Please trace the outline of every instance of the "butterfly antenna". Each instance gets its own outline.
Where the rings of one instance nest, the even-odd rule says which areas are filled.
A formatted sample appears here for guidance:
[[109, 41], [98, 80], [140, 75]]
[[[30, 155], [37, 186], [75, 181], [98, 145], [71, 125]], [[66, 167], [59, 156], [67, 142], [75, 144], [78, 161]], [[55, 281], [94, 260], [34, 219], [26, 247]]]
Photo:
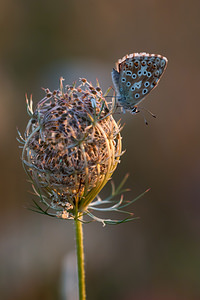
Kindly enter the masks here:
[[145, 124], [148, 125], [148, 123], [142, 110], [141, 112], [144, 119]]
[[143, 113], [143, 115], [144, 121], [147, 126], [148, 124], [148, 123], [144, 115]]
[[140, 109], [142, 109], [148, 113], [153, 117], [156, 118], [156, 115], [152, 113], [152, 112], [147, 109], [143, 107], [140, 107]]
[[145, 111], [153, 117], [156, 118], [156, 115], [152, 113], [152, 112], [147, 109], [143, 107], [140, 107], [141, 110], [144, 110], [140, 112], [142, 113], [144, 120], [145, 124], [148, 125], [148, 123], [143, 112], [144, 111]]

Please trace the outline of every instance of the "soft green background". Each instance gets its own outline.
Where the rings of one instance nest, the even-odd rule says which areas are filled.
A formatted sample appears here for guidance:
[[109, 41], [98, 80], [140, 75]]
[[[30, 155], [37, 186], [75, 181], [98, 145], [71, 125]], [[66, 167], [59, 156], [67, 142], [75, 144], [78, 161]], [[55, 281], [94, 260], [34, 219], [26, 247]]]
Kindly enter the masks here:
[[[141, 220], [126, 224], [102, 228], [101, 224], [93, 223], [84, 226], [86, 259], [86, 276], [88, 300], [112, 299], [119, 300], [200, 300], [200, 128], [199, 68], [200, 64], [200, 23], [199, 18], [200, 4], [199, 0], [150, 0], [136, 1], [102, 0], [44, 1], [2, 0], [0, 11], [0, 77], [1, 201], [0, 232], [0, 298], [8, 300], [53, 300], [62, 299], [60, 290], [63, 261], [75, 248], [73, 224], [32, 213], [24, 208], [31, 202], [31, 196], [28, 192], [31, 188], [26, 181], [26, 176], [22, 169], [18, 145], [15, 139], [17, 126], [23, 133], [28, 120], [25, 105], [25, 93], [32, 94], [35, 103], [44, 96], [41, 87], [58, 88], [60, 75], [66, 78], [65, 83], [70, 83], [82, 76], [93, 82], [98, 78], [104, 90], [112, 84], [110, 73], [117, 59], [129, 53], [142, 51], [161, 54], [169, 59], [168, 68], [157, 89], [150, 94], [143, 105], [157, 115], [157, 120], [147, 115], [149, 126], [145, 125], [142, 115], [133, 116], [129, 114], [121, 115], [122, 123], [126, 123], [123, 133], [123, 147], [126, 151], [114, 176], [116, 184], [128, 171], [130, 175], [127, 185], [133, 190], [125, 196], [131, 199], [151, 186], [151, 191], [142, 199], [130, 207]], [[109, 184], [102, 193], [102, 197], [109, 191]]]

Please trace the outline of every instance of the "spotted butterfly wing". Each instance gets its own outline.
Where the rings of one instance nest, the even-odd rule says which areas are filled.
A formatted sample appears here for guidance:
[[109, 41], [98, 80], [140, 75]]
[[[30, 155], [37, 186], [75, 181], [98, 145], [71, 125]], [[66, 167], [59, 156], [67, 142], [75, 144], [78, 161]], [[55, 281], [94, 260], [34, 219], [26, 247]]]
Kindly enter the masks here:
[[144, 53], [132, 53], [134, 54], [127, 55], [117, 62], [116, 65], [117, 70], [113, 69], [112, 74], [112, 78], [115, 89], [117, 95], [117, 99], [121, 105], [124, 110], [128, 110], [134, 113], [136, 107], [144, 98], [147, 95], [157, 86], [160, 79], [166, 68], [167, 64], [167, 58], [160, 55]]

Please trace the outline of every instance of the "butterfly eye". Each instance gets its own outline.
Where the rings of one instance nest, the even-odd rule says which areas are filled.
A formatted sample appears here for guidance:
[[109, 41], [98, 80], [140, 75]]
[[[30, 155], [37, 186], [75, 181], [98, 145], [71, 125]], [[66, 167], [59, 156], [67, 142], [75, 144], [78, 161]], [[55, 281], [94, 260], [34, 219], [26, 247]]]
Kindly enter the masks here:
[[150, 78], [152, 74], [150, 73], [152, 72], [148, 72], [147, 74], [147, 78], [148, 76]]
[[152, 64], [152, 61], [148, 61], [147, 64], [149, 66], [153, 65]]
[[158, 77], [159, 75], [159, 70], [157, 70], [154, 74], [155, 77]]
[[142, 71], [140, 69], [137, 74], [139, 75], [137, 76], [141, 76], [142, 75]]
[[146, 65], [146, 61], [143, 60], [141, 63], [142, 66], [145, 66]]
[[143, 72], [143, 75], [147, 76], [145, 75], [147, 75], [147, 71], [145, 69]]
[[131, 112], [133, 113], [137, 113], [137, 107], [134, 107]]
[[129, 82], [126, 83], [127, 87], [128, 87], [132, 84]]
[[150, 84], [147, 80], [144, 84], [145, 87], [148, 87]]
[[122, 77], [121, 80], [121, 82], [126, 82], [126, 78], [124, 77]]

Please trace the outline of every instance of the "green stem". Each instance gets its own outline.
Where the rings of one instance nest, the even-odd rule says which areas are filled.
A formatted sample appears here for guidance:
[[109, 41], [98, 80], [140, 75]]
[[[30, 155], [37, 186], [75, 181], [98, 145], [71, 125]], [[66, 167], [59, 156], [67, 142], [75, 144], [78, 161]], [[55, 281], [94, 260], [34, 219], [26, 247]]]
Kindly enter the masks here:
[[79, 289], [79, 300], [85, 300], [86, 298], [85, 283], [85, 279], [84, 260], [84, 252], [83, 241], [83, 237], [82, 222], [76, 219], [75, 219], [76, 237], [77, 256], [78, 275]]

